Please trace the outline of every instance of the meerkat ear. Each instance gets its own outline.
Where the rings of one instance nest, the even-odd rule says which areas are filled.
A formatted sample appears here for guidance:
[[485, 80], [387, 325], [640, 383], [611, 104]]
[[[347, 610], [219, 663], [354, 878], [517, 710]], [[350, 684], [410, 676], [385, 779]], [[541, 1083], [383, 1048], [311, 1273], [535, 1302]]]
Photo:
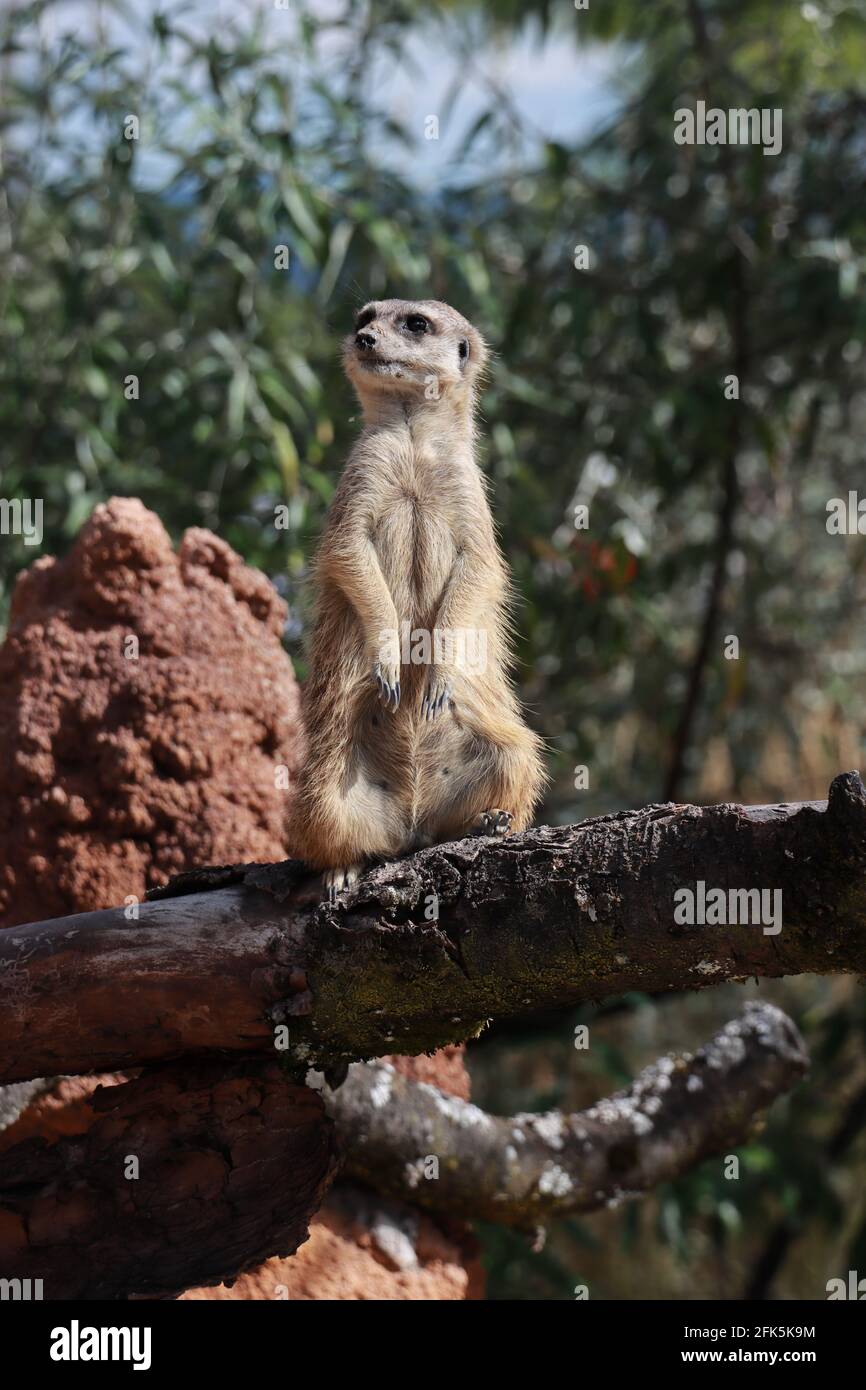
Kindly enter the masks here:
[[458, 341], [458, 350], [461, 370], [465, 370], [470, 363], [476, 372], [484, 367], [488, 355], [485, 343], [480, 334], [473, 328], [467, 336]]

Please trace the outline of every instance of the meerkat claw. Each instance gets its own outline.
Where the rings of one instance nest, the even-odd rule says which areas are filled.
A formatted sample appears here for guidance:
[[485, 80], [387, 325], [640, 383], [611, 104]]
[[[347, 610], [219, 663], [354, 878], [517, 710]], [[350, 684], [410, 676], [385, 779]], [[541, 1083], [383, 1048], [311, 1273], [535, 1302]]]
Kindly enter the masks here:
[[326, 871], [323, 876], [323, 885], [329, 896], [350, 888], [357, 882], [361, 875], [361, 868], [358, 864], [339, 866]]
[[377, 684], [380, 700], [388, 710], [396, 711], [400, 704], [401, 688], [399, 678], [392, 684], [381, 675], [381, 668], [377, 665], [374, 669], [373, 674]]
[[440, 685], [438, 681], [431, 681], [423, 698], [421, 708], [421, 719], [425, 722], [429, 722], [435, 719], [442, 709], [451, 692], [450, 683], [446, 681]]
[[513, 819], [512, 813], [499, 809], [493, 809], [481, 814], [469, 829], [468, 834], [473, 835], [501, 837], [507, 835], [510, 831]]

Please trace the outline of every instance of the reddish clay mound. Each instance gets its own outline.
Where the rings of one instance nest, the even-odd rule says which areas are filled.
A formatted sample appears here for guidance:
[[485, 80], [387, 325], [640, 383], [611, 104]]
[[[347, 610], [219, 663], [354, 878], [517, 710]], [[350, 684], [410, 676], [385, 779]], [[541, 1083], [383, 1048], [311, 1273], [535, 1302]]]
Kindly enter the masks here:
[[[118, 904], [186, 867], [235, 860], [274, 860], [283, 857], [287, 800], [302, 750], [299, 692], [290, 661], [279, 641], [287, 609], [265, 576], [245, 565], [226, 543], [203, 529], [188, 530], [176, 555], [162, 523], [136, 499], [116, 499], [96, 509], [65, 559], [42, 558], [20, 577], [13, 596], [9, 634], [0, 654], [0, 922], [12, 924]], [[286, 766], [289, 789], [275, 786], [276, 766]]]
[[412, 1057], [392, 1056], [382, 1059], [390, 1062], [397, 1071], [409, 1079], [435, 1086], [442, 1091], [466, 1101], [470, 1100], [470, 1079], [464, 1061], [465, 1046], [461, 1045], [448, 1045], [432, 1054]]
[[458, 1228], [447, 1234], [425, 1214], [405, 1204], [393, 1202], [353, 1186], [340, 1184], [332, 1188], [310, 1226], [309, 1238], [290, 1259], [272, 1258], [230, 1285], [186, 1290], [180, 1300], [273, 1300], [448, 1301], [483, 1298], [483, 1274], [474, 1239]]

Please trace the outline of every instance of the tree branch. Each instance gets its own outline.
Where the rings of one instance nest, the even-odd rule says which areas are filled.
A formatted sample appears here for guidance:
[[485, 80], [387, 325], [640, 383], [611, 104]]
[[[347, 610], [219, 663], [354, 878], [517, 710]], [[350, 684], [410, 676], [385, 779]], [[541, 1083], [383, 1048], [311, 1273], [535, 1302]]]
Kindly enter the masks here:
[[[400, 1197], [437, 1212], [528, 1228], [567, 1214], [585, 1213], [641, 1194], [686, 1172], [706, 1156], [734, 1148], [745, 1139], [757, 1114], [803, 1077], [807, 1067], [805, 1048], [792, 1020], [772, 1005], [754, 1002], [695, 1054], [661, 1058], [645, 1069], [630, 1087], [578, 1114], [550, 1113], [499, 1118], [422, 1083], [409, 1081], [387, 1063], [357, 1064], [337, 1091], [324, 1090], [326, 1108], [335, 1121], [346, 1151], [344, 1171], [390, 1197]], [[436, 1158], [435, 1178], [424, 1168]]]
[[[835, 778], [828, 801], [754, 808], [659, 805], [559, 828], [541, 827], [504, 840], [470, 839], [434, 847], [374, 869], [335, 902], [320, 901], [320, 885], [299, 864], [243, 866], [188, 875], [170, 891], [185, 894], [143, 904], [135, 921], [121, 908], [8, 929], [0, 935], [0, 1082], [68, 1072], [112, 1071], [187, 1054], [268, 1053], [278, 1024], [288, 1025], [288, 1061], [298, 1075], [388, 1053], [416, 1054], [476, 1035], [489, 1019], [572, 1005], [637, 989], [652, 992], [700, 988], [731, 979], [799, 973], [866, 972], [866, 790], [856, 772]], [[673, 893], [699, 881], [711, 888], [782, 891], [783, 925], [778, 935], [765, 934], [761, 925], [678, 925]]]

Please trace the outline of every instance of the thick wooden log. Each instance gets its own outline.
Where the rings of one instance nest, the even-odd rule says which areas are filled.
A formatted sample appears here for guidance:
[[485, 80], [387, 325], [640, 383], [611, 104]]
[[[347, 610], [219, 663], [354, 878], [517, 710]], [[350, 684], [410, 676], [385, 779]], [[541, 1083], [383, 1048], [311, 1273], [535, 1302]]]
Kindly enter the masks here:
[[92, 1120], [84, 1132], [49, 1144], [40, 1138], [26, 1139], [0, 1152], [0, 1269], [7, 1280], [40, 1280], [43, 1299], [114, 1299], [132, 1296], [172, 1296], [190, 1287], [227, 1281], [273, 1255], [291, 1255], [307, 1237], [308, 1225], [336, 1171], [334, 1127], [315, 1091], [291, 1083], [275, 1061], [248, 1060], [167, 1064], [120, 1085], [97, 1088], [88, 1102]]
[[[738, 977], [866, 971], [866, 790], [857, 772], [835, 778], [828, 801], [761, 807], [659, 805], [559, 828], [543, 827], [500, 841], [473, 839], [437, 846], [371, 870], [356, 887], [330, 903], [298, 863], [213, 870], [188, 875], [169, 896], [141, 905], [137, 918], [117, 909], [19, 927], [0, 933], [0, 1082], [68, 1072], [117, 1070], [186, 1054], [269, 1052], [278, 1024], [287, 1029], [287, 1062], [301, 1075], [308, 1065], [326, 1069], [389, 1053], [415, 1054], [476, 1035], [488, 1020], [639, 990], [654, 992], [700, 988]], [[702, 884], [719, 890], [780, 894], [780, 930], [747, 920], [718, 926], [677, 921], [676, 893]]]

